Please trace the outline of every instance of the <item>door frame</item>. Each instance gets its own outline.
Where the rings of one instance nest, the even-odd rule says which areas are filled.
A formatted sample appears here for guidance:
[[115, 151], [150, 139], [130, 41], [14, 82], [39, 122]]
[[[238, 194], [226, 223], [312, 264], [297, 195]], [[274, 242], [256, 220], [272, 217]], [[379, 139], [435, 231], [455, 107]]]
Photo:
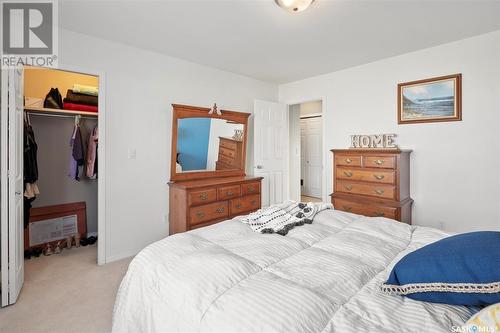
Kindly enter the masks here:
[[[323, 202], [329, 202], [328, 198], [326, 182], [326, 160], [328, 151], [324, 151], [326, 145], [325, 134], [326, 132], [325, 127], [326, 96], [321, 96], [317, 97], [307, 98], [302, 98], [302, 99], [283, 102], [287, 105], [288, 115], [290, 114], [290, 107], [294, 105], [317, 101], [321, 101], [322, 105], [321, 110], [322, 108], [322, 151], [323, 149], [322, 158], [322, 193], [321, 198]], [[287, 171], [288, 175], [290, 175], [290, 152], [288, 148], [287, 152]], [[290, 176], [286, 178], [287, 184], [287, 197], [290, 198]], [[288, 125], [288, 138], [290, 135], [290, 129]], [[299, 194], [300, 192], [300, 182], [299, 184]], [[289, 126], [289, 121], [287, 123]]]
[[[98, 169], [98, 211], [98, 226], [97, 255], [97, 264], [102, 265], [107, 263], [106, 250], [107, 237], [106, 228], [106, 181], [107, 177], [106, 166], [106, 111], [106, 97], [106, 79], [105, 72], [80, 66], [68, 65], [60, 63], [57, 68], [45, 67], [40, 68], [44, 68], [64, 71], [96, 76], [99, 78], [98, 113], [99, 138], [98, 153], [99, 158]], [[8, 162], [6, 153], [2, 152], [2, 180], [7, 178], [7, 171], [4, 172], [3, 164]], [[3, 97], [4, 89], [2, 89], [2, 101]], [[4, 200], [3, 195], [2, 191], [2, 200]], [[3, 219], [3, 211], [2, 216]]]
[[[321, 131], [323, 131], [323, 118], [322, 114], [318, 113], [313, 113], [315, 114], [309, 114], [305, 116], [300, 116], [300, 113], [299, 116], [299, 122], [300, 126], [299, 129], [301, 132], [302, 126], [302, 122], [305, 121], [307, 122], [311, 119], [315, 119], [319, 118], [321, 122]], [[321, 184], [320, 182], [321, 189], [319, 194], [319, 198], [323, 200], [323, 187], [324, 189], [323, 179], [321, 179]], [[320, 151], [322, 170], [322, 178], [323, 176], [323, 165], [324, 159], [323, 152], [322, 150]], [[321, 133], [321, 148], [323, 149], [324, 144], [323, 141], [323, 133]], [[301, 169], [302, 171], [302, 163], [304, 162], [302, 159], [302, 145], [301, 148], [301, 162], [300, 160]], [[305, 196], [317, 197], [318, 196], [314, 195], [305, 194]], [[301, 188], [301, 189], [300, 193], [302, 197], [302, 192], [305, 188]], [[303, 178], [302, 172], [301, 175], [301, 179], [305, 179], [305, 177]], [[301, 133], [298, 134], [301, 135]], [[304, 184], [305, 186], [305, 181]]]

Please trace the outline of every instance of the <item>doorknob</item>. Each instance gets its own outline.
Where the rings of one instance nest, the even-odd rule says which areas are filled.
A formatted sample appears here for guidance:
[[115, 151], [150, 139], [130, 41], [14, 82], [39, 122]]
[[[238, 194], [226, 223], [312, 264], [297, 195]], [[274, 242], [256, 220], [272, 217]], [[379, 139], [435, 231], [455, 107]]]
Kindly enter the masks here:
[[263, 169], [263, 166], [261, 165], [257, 165], [256, 168], [259, 169]]
[[15, 194], [17, 195], [21, 195], [21, 192], [20, 191], [16, 191]]

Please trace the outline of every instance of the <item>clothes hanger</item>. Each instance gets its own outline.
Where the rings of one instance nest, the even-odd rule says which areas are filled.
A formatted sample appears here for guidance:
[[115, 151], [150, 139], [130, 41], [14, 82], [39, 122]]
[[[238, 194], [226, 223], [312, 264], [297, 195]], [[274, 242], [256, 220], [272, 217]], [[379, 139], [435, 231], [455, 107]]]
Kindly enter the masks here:
[[81, 115], [76, 115], [75, 118], [75, 126], [79, 126], [81, 117]]

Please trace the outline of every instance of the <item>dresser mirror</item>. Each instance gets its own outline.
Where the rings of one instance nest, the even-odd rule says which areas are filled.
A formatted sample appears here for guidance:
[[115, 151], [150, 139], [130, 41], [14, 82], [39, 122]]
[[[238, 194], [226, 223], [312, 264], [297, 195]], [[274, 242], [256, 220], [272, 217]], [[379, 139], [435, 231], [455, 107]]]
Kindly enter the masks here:
[[210, 108], [205, 108], [174, 104], [173, 106], [171, 180], [186, 180], [216, 177], [245, 175], [245, 167], [247, 128], [249, 114], [225, 110], [214, 110]]

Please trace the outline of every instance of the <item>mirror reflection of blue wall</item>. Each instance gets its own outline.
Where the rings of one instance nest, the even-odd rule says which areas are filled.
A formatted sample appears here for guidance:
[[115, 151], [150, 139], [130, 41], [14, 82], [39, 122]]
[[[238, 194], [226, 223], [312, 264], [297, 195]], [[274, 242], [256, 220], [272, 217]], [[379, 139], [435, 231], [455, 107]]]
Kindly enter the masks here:
[[178, 129], [177, 152], [180, 154], [178, 159], [183, 171], [196, 170], [202, 170], [207, 168], [207, 159], [211, 119], [209, 118], [187, 118], [178, 120]]

